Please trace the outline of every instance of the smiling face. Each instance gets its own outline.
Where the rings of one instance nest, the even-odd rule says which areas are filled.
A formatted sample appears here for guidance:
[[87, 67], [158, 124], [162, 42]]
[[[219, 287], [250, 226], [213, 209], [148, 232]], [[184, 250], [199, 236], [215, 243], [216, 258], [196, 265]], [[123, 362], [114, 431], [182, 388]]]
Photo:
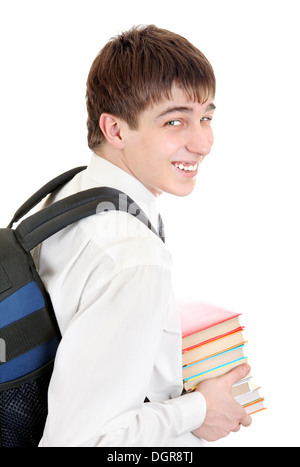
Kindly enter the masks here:
[[[191, 193], [195, 186], [199, 166], [205, 157], [210, 153], [214, 141], [211, 123], [215, 107], [211, 98], [203, 104], [189, 100], [186, 93], [178, 87], [173, 87], [171, 99], [162, 99], [158, 104], [152, 105], [140, 114], [138, 128], [133, 130], [125, 122], [116, 118], [114, 125], [110, 127], [111, 135], [114, 134], [113, 144], [114, 150], [108, 151], [104, 149], [101, 155], [135, 177], [156, 196], [164, 192], [180, 196], [185, 196]], [[102, 124], [102, 131], [107, 132]]]

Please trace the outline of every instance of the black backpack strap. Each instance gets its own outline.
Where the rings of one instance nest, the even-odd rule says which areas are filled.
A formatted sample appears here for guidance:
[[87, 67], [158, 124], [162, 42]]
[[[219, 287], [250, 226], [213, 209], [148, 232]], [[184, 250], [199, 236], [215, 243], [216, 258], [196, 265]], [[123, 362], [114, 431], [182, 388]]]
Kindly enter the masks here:
[[17, 222], [30, 211], [48, 195], [69, 181], [77, 174], [87, 168], [86, 166], [82, 166], [70, 170], [62, 174], [50, 181], [45, 185], [41, 188], [24, 203], [16, 212], [8, 227], [11, 228], [15, 222]]
[[60, 200], [34, 214], [22, 221], [16, 229], [16, 235], [23, 248], [28, 252], [46, 239], [73, 223], [92, 215], [102, 212], [113, 210], [124, 211], [136, 217], [158, 236], [154, 227], [153, 227], [145, 214], [134, 201], [125, 194], [112, 188], [106, 187], [99, 187], [80, 192]]

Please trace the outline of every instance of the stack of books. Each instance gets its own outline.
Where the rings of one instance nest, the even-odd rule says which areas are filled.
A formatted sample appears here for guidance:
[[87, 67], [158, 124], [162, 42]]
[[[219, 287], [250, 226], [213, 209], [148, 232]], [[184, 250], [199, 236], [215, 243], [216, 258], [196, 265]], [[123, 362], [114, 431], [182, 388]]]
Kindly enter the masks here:
[[[240, 323], [240, 315], [216, 306], [199, 302], [179, 302], [179, 308], [182, 332], [183, 385], [186, 392], [191, 392], [197, 387], [199, 383], [205, 380], [223, 375], [240, 365], [247, 362], [248, 358], [245, 354], [245, 343], [243, 332], [244, 328]], [[260, 388], [253, 383], [251, 375], [239, 382], [232, 388], [233, 396], [245, 409], [249, 415], [264, 410], [264, 400], [259, 393]]]

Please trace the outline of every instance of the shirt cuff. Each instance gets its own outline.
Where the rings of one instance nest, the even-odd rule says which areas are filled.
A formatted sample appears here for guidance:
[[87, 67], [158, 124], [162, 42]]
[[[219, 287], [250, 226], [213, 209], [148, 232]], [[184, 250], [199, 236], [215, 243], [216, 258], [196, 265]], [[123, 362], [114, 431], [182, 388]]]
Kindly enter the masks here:
[[178, 421], [178, 436], [192, 431], [200, 427], [203, 423], [205, 419], [207, 410], [206, 401], [204, 397], [200, 392], [197, 391], [192, 393], [181, 396], [168, 402], [176, 407], [176, 417]]

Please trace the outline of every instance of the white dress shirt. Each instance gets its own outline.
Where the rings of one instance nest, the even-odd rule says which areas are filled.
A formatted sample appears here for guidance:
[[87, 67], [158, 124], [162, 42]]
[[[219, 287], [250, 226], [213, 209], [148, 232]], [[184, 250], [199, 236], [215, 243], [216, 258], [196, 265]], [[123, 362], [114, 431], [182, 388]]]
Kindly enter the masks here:
[[[127, 213], [115, 211], [92, 216], [68, 227], [44, 242], [35, 252], [35, 260], [44, 283], [52, 299], [62, 337], [49, 390], [49, 412], [43, 437], [40, 443], [40, 447], [77, 447], [82, 446], [137, 447], [200, 446], [204, 444], [190, 432], [202, 424], [206, 413], [206, 403], [200, 392], [182, 396], [181, 328], [172, 286], [171, 267], [171, 256], [164, 243], [140, 221]], [[116, 166], [93, 153], [88, 168], [79, 174], [52, 198], [60, 199], [79, 191], [98, 186], [107, 186], [121, 190], [134, 200], [145, 212], [153, 226], [157, 227], [158, 215], [155, 197], [139, 181]], [[151, 401], [145, 403], [145, 396]]]

